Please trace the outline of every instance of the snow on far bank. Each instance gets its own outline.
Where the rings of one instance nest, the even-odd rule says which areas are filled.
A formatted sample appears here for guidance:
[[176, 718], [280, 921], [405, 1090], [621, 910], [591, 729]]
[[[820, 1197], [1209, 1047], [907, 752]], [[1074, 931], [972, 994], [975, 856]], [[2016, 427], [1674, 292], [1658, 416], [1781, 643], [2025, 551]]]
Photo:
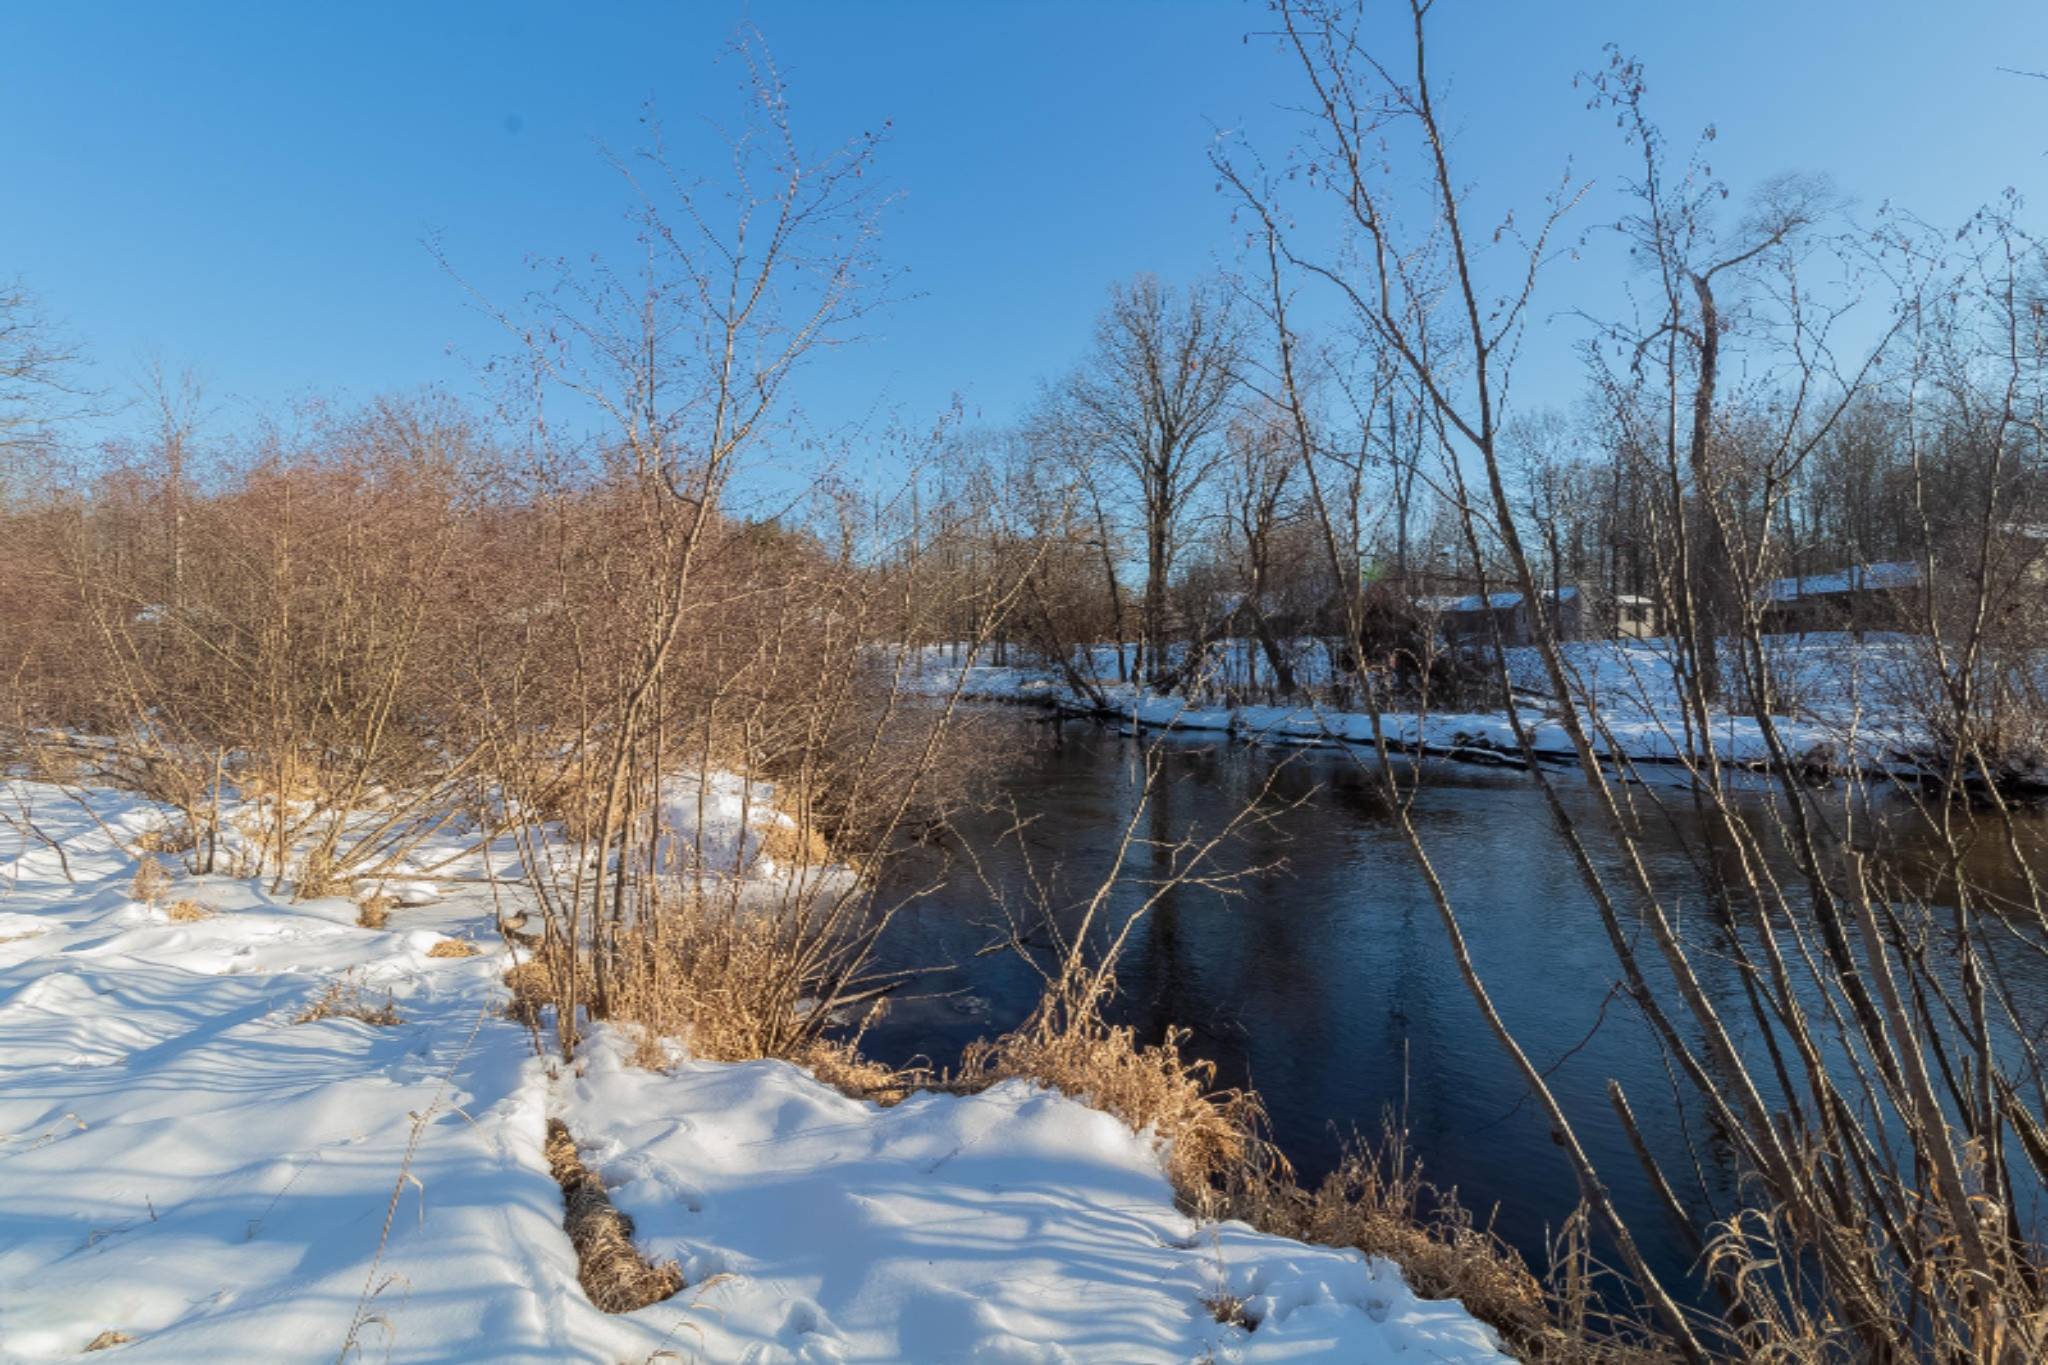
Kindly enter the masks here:
[[[1880, 768], [1917, 742], [1917, 729], [1901, 704], [1902, 682], [1912, 646], [1903, 636], [1818, 634], [1776, 640], [1772, 663], [1783, 693], [1774, 725], [1793, 757]], [[1569, 694], [1583, 719], [1597, 718], [1593, 746], [1601, 753], [1650, 762], [1676, 761], [1705, 750], [1689, 733], [1665, 640], [1578, 640], [1563, 647]], [[1229, 731], [1249, 738], [1293, 742], [1372, 743], [1372, 716], [1311, 703], [1218, 705], [1151, 693], [1115, 681], [1115, 650], [1105, 646], [1086, 661], [1113, 711], [1145, 725], [1192, 731]], [[964, 667], [944, 645], [927, 649], [918, 677], [921, 690], [945, 693], [960, 684], [967, 696], [993, 700], [1042, 702], [1090, 710], [1052, 670], [1021, 665]], [[1381, 716], [1382, 731], [1393, 747], [1514, 754], [1520, 747], [1505, 712], [1389, 711]], [[1522, 697], [1522, 715], [1539, 755], [1570, 759], [1572, 747], [1536, 649], [1509, 649], [1508, 671]], [[1712, 719], [1712, 752], [1725, 763], [1760, 763], [1771, 756], [1761, 725], [1750, 715], [1722, 713]], [[1260, 673], [1257, 651], [1244, 642], [1225, 642], [1225, 673]], [[1328, 680], [1316, 650], [1304, 650], [1299, 676], [1311, 684]]]
[[[155, 905], [132, 899], [133, 844], [157, 818], [133, 797], [90, 791], [87, 810], [50, 787], [0, 783], [0, 811], [24, 801], [65, 854], [0, 828], [0, 1360], [70, 1360], [104, 1332], [132, 1338], [97, 1359], [213, 1362], [335, 1361], [351, 1337], [359, 1360], [837, 1362], [1499, 1361], [1491, 1333], [1452, 1303], [1417, 1300], [1387, 1262], [1188, 1220], [1175, 1209], [1153, 1145], [1096, 1110], [1016, 1082], [970, 1097], [919, 1095], [890, 1110], [845, 1098], [787, 1064], [678, 1062], [665, 1074], [628, 1067], [626, 1039], [601, 1028], [573, 1067], [536, 1055], [529, 1031], [502, 1016], [504, 966], [479, 856], [451, 863], [380, 931], [358, 927], [349, 901], [281, 902], [250, 881], [179, 875]], [[584, 1297], [542, 1148], [548, 1118], [566, 1121], [651, 1256], [678, 1260], [688, 1283], [673, 1299], [627, 1315], [599, 1314]], [[294, 1023], [339, 980], [398, 1013], [395, 1027], [335, 1016]], [[1255, 1331], [1217, 1324], [1201, 1302], [1221, 1292], [1245, 1297]], [[447, 937], [472, 937], [485, 951], [469, 958], [430, 955]], [[422, 862], [458, 852], [453, 836]]]

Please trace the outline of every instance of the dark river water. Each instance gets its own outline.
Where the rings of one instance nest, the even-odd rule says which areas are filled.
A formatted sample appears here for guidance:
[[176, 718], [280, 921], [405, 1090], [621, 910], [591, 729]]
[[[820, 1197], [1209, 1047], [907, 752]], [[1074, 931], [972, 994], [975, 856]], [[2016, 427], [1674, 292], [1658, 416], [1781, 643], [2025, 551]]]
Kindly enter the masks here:
[[[1376, 1134], [1386, 1112], [1401, 1116], [1427, 1174], [1542, 1267], [1548, 1238], [1576, 1204], [1575, 1184], [1543, 1121], [1465, 989], [1413, 855], [1382, 802], [1376, 778], [1345, 752], [1249, 746], [1217, 736], [1154, 737], [1162, 775], [1138, 833], [1159, 844], [1219, 830], [1260, 793], [1274, 813], [1217, 851], [1215, 869], [1244, 875], [1227, 888], [1178, 887], [1138, 922], [1120, 967], [1116, 1013], [1150, 1041], [1172, 1024], [1192, 1030], [1191, 1051], [1216, 1063], [1220, 1084], [1253, 1084], [1267, 1103], [1276, 1139], [1307, 1181], [1321, 1177], [1353, 1134]], [[1696, 1211], [1731, 1207], [1732, 1175], [1688, 1092], [1675, 1087], [1648, 1027], [1614, 986], [1620, 974], [1584, 884], [1533, 781], [1522, 773], [1443, 763], [1425, 769], [1413, 818], [1459, 912], [1474, 958], [1503, 1016], [1557, 1093], [1661, 1278], [1691, 1288], [1690, 1256], [1660, 1211], [1605, 1097], [1608, 1078], [1620, 1080], [1664, 1169]], [[1034, 723], [1021, 715], [989, 721], [989, 742], [1006, 755], [995, 806], [961, 819], [958, 845], [901, 863], [884, 890], [893, 897], [926, 891], [900, 912], [883, 945], [884, 966], [952, 966], [922, 973], [864, 1039], [866, 1050], [886, 1061], [952, 1064], [966, 1043], [1020, 1023], [1038, 997], [1040, 980], [1012, 950], [981, 951], [1007, 934], [1005, 910], [1029, 924], [1035, 897], [1071, 907], [1106, 877], [1142, 786], [1141, 742], [1087, 722]], [[1672, 815], [1648, 821], [1651, 874], [1679, 914], [1702, 907], [1697, 828], [1684, 792], [1664, 791]], [[1112, 898], [1112, 920], [1129, 915], [1167, 865], [1163, 850], [1137, 847]], [[1697, 965], [1734, 1020], [1741, 986], [1721, 959], [1698, 953]], [[1591, 793], [1570, 775], [1558, 781], [1565, 800], [1597, 828]], [[2047, 993], [2029, 1000], [2035, 1018], [2048, 1018]]]

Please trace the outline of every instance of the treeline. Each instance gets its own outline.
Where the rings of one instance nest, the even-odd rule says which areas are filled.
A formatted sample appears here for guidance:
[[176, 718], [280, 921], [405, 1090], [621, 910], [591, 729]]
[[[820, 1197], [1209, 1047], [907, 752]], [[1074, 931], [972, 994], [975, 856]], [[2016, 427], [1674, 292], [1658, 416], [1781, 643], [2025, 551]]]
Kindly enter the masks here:
[[[1640, 244], [1673, 286], [1662, 318], [1585, 324], [1585, 388], [1570, 404], [1496, 421], [1499, 479], [1539, 593], [1585, 593], [1585, 634], [1612, 632], [1633, 600], [1644, 634], [1671, 633], [1696, 614], [1717, 638], [1772, 601], [1773, 584], [1896, 564], [1933, 585], [1991, 583], [2009, 635], [2039, 629], [2048, 543], [2041, 248], [2012, 218], [1983, 214], [1958, 234], [1891, 220], [1874, 242], [1812, 181], [1768, 186], [1754, 222], [1712, 241], [1706, 219]], [[1180, 689], [1202, 676], [1206, 648], [1226, 639], [1255, 642], [1264, 686], [1280, 693], [1345, 670], [1345, 622], [1364, 611], [1389, 650], [1431, 633], [1432, 603], [1519, 588], [1502, 525], [1466, 439], [1447, 425], [1426, 388], [1469, 384], [1469, 368], [1419, 382], [1366, 318], [1332, 341], [1294, 332], [1288, 288], [1246, 272], [1177, 286], [1147, 275], [1112, 288], [1084, 362], [1045, 390], [1026, 422], [961, 438], [926, 480], [939, 501], [976, 488], [988, 522], [951, 528], [934, 551], [956, 566], [1035, 558], [1027, 599], [1002, 636], [1058, 662], [1101, 644], [1122, 680]], [[1954, 593], [1903, 596], [1888, 624], [1921, 632]]]

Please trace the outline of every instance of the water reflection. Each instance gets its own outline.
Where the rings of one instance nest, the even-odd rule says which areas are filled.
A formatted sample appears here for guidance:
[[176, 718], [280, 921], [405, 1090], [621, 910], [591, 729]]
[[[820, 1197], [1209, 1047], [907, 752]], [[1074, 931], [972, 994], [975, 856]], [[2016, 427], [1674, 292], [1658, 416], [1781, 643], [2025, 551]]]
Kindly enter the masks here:
[[[1466, 993], [1426, 886], [1372, 776], [1341, 752], [1242, 746], [1211, 736], [1171, 739], [1160, 747], [1161, 781], [1110, 905], [1113, 920], [1130, 914], [1171, 867], [1171, 845], [1218, 831], [1263, 791], [1272, 818], [1247, 825], [1216, 857], [1218, 868], [1243, 875], [1229, 888], [1183, 887], [1166, 894], [1137, 928], [1121, 967], [1115, 1013], [1151, 1040], [1172, 1024], [1193, 1030], [1192, 1050], [1216, 1062], [1221, 1084], [1254, 1084], [1267, 1102], [1277, 1139], [1307, 1179], [1321, 1175], [1353, 1133], [1376, 1131], [1384, 1111], [1403, 1113], [1429, 1173], [1540, 1264], [1547, 1236], [1575, 1205], [1575, 1187], [1542, 1119]], [[1524, 774], [1456, 765], [1432, 766], [1410, 813], [1459, 914], [1475, 961], [1500, 1011], [1557, 1093], [1661, 1277], [1686, 1281], [1689, 1255], [1665, 1220], [1607, 1102], [1606, 1080], [1618, 1078], [1678, 1194], [1700, 1211], [1732, 1203], [1730, 1165], [1690, 1090], [1674, 1081], [1650, 1029], [1615, 983], [1621, 975], [1582, 878], [1539, 791]], [[1012, 952], [977, 953], [1005, 931], [982, 875], [1023, 914], [1034, 884], [1053, 885], [1058, 904], [1086, 895], [1110, 870], [1143, 782], [1140, 744], [1084, 722], [1051, 727], [1020, 724], [1003, 795], [1028, 822], [1019, 838], [1003, 838], [1015, 817], [1007, 808], [965, 818], [961, 835], [979, 852], [980, 875], [930, 854], [895, 871], [894, 893], [939, 875], [940, 889], [903, 912], [882, 948], [885, 965], [959, 964], [921, 978], [865, 1041], [883, 1060], [953, 1062], [968, 1040], [1018, 1024], [1036, 999], [1040, 979]], [[1704, 873], [1735, 874], [1732, 852], [1680, 789], [1634, 792], [1647, 871], [1668, 909], [1681, 916], [1705, 914]], [[1734, 1022], [1743, 989], [1739, 966], [1725, 953], [1698, 953], [1696, 969]], [[2033, 1018], [2048, 1017], [2040, 963], [2013, 963]], [[1592, 792], [1564, 779], [1559, 796], [1592, 829], [1600, 822]], [[1611, 886], [1628, 888], [1617, 850], [1595, 843], [1593, 857]], [[1973, 876], [1997, 873], [1996, 850], [1976, 850]], [[1911, 838], [1912, 811], [1900, 809], [1892, 839]], [[1784, 849], [1770, 849], [1774, 869], [1796, 882]], [[1833, 817], [1869, 819], [1872, 812], [1842, 804]]]

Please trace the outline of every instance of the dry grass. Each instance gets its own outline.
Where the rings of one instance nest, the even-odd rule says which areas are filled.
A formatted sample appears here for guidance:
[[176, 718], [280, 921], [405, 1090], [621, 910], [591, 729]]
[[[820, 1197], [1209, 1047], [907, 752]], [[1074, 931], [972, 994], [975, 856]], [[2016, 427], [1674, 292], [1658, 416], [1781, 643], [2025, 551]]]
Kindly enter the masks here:
[[823, 866], [832, 861], [832, 851], [822, 832], [811, 793], [798, 783], [779, 781], [775, 785], [774, 799], [771, 811], [756, 818], [754, 830], [759, 840], [759, 855], [781, 865], [806, 868]]
[[1513, 1350], [1523, 1359], [1586, 1359], [1553, 1324], [1554, 1307], [1544, 1285], [1515, 1251], [1491, 1232], [1477, 1226], [1452, 1195], [1429, 1186], [1407, 1146], [1405, 1133], [1389, 1118], [1378, 1147], [1355, 1146], [1314, 1191], [1281, 1182], [1246, 1185], [1230, 1212], [1265, 1231], [1312, 1243], [1353, 1248], [1397, 1263], [1414, 1291], [1427, 1298], [1458, 1298], [1470, 1312], [1499, 1329]]
[[1170, 1029], [1161, 1044], [1140, 1047], [1131, 1028], [1107, 1024], [1095, 1009], [1051, 998], [1023, 1028], [998, 1040], [973, 1044], [964, 1052], [955, 1086], [973, 1091], [1010, 1078], [1026, 1078], [1080, 1099], [1165, 1142], [1166, 1172], [1183, 1204], [1199, 1216], [1210, 1216], [1234, 1198], [1232, 1192], [1245, 1182], [1292, 1178], [1282, 1157], [1263, 1139], [1264, 1111], [1255, 1093], [1212, 1089], [1214, 1064], [1182, 1055], [1186, 1032]]
[[306, 900], [349, 895], [352, 889], [352, 881], [331, 859], [317, 854], [309, 854], [302, 861], [293, 887], [295, 899]]
[[755, 827], [759, 842], [759, 856], [784, 866], [811, 867], [824, 865], [831, 860], [831, 853], [825, 838], [814, 826], [785, 823], [779, 820], [767, 820]]
[[196, 922], [213, 917], [216, 912], [210, 908], [190, 898], [181, 898], [170, 905], [165, 912], [168, 919], [173, 922], [184, 923]]
[[1215, 1321], [1222, 1325], [1233, 1326], [1249, 1331], [1254, 1330], [1258, 1322], [1245, 1314], [1246, 1298], [1226, 1292], [1220, 1291], [1201, 1300], [1204, 1307]]
[[[861, 1055], [859, 1035], [844, 1040], [807, 1036], [791, 1028], [797, 1012], [785, 993], [762, 989], [788, 962], [773, 924], [756, 921], [725, 926], [721, 931], [669, 937], [659, 955], [653, 945], [629, 934], [625, 950], [639, 965], [623, 973], [610, 1018], [635, 1033], [634, 1064], [650, 1070], [665, 1070], [670, 1060], [662, 1040], [676, 1038], [698, 1059], [729, 1062], [774, 1058], [792, 1062], [843, 1094], [890, 1107], [933, 1079], [927, 1070], [897, 1070]], [[547, 950], [506, 976], [514, 992], [514, 1017], [529, 1018], [535, 1009], [558, 1001], [561, 953]], [[878, 1001], [868, 1009], [861, 1031], [880, 1017], [883, 1005]]]
[[132, 1335], [113, 1329], [109, 1329], [98, 1334], [82, 1348], [86, 1352], [95, 1352], [130, 1343], [136, 1339]]
[[183, 821], [161, 824], [143, 832], [133, 843], [132, 850], [139, 855], [164, 853], [179, 854], [192, 850], [196, 845], [196, 839], [189, 825]]
[[[802, 1044], [796, 1024], [800, 989], [788, 937], [775, 915], [749, 913], [725, 901], [707, 906], [691, 897], [665, 913], [652, 931], [629, 930], [620, 934], [611, 976], [608, 1019], [635, 1024], [657, 1035], [682, 1040], [694, 1055], [708, 1060], [735, 1061], [771, 1057], [792, 1058]], [[560, 976], [563, 956], [558, 947], [537, 956]]]
[[[1589, 1304], [1585, 1280], [1548, 1288], [1506, 1243], [1474, 1222], [1453, 1196], [1426, 1183], [1399, 1127], [1390, 1120], [1379, 1148], [1356, 1147], [1315, 1190], [1301, 1188], [1284, 1158], [1265, 1137], [1264, 1108], [1254, 1092], [1213, 1088], [1213, 1065], [1184, 1055], [1185, 1031], [1170, 1029], [1161, 1044], [1141, 1046], [1130, 1028], [1110, 1025], [1077, 994], [1065, 998], [1056, 989], [1024, 1028], [997, 1040], [971, 1045], [950, 1088], [972, 1091], [1011, 1077], [1027, 1079], [1082, 1100], [1165, 1142], [1165, 1169], [1183, 1206], [1198, 1217], [1242, 1219], [1260, 1230], [1316, 1244], [1350, 1247], [1395, 1261], [1419, 1295], [1455, 1299], [1501, 1332], [1510, 1349], [1526, 1360], [1615, 1362], [1651, 1358], [1610, 1333]], [[1251, 1328], [1240, 1299], [1223, 1293], [1203, 1302], [1217, 1321]]]
[[481, 949], [477, 943], [468, 939], [449, 938], [438, 941], [426, 953], [430, 958], [453, 959], [473, 957], [480, 953]]
[[281, 800], [287, 805], [319, 804], [332, 784], [314, 763], [288, 751], [271, 764], [240, 766], [231, 773], [240, 797], [246, 801]]
[[292, 1021], [298, 1025], [334, 1018], [348, 1018], [379, 1027], [393, 1027], [405, 1022], [395, 1009], [395, 1002], [388, 992], [382, 1004], [377, 1004], [366, 996], [360, 983], [350, 978], [332, 983]]
[[684, 1286], [682, 1272], [673, 1260], [651, 1265], [632, 1243], [632, 1220], [614, 1206], [599, 1176], [583, 1164], [570, 1131], [560, 1120], [549, 1120], [545, 1149], [551, 1173], [563, 1191], [564, 1226], [579, 1259], [579, 1280], [593, 1305], [608, 1313], [630, 1312], [669, 1298]]
[[380, 930], [386, 927], [391, 911], [396, 907], [396, 899], [380, 893], [365, 898], [359, 905], [357, 920], [358, 926], [368, 929]]
[[512, 993], [505, 1010], [509, 1017], [530, 1027], [538, 1024], [543, 1009], [554, 1004], [558, 998], [553, 972], [548, 964], [538, 960], [528, 959], [509, 968], [502, 979]]
[[130, 888], [130, 895], [134, 900], [153, 905], [170, 889], [171, 878], [157, 858], [145, 855], [140, 860]]
[[873, 1101], [887, 1108], [899, 1103], [931, 1081], [930, 1073], [922, 1070], [893, 1068], [864, 1057], [860, 1052], [857, 1040], [821, 1040], [814, 1042], [794, 1060], [818, 1080], [853, 1098]]

